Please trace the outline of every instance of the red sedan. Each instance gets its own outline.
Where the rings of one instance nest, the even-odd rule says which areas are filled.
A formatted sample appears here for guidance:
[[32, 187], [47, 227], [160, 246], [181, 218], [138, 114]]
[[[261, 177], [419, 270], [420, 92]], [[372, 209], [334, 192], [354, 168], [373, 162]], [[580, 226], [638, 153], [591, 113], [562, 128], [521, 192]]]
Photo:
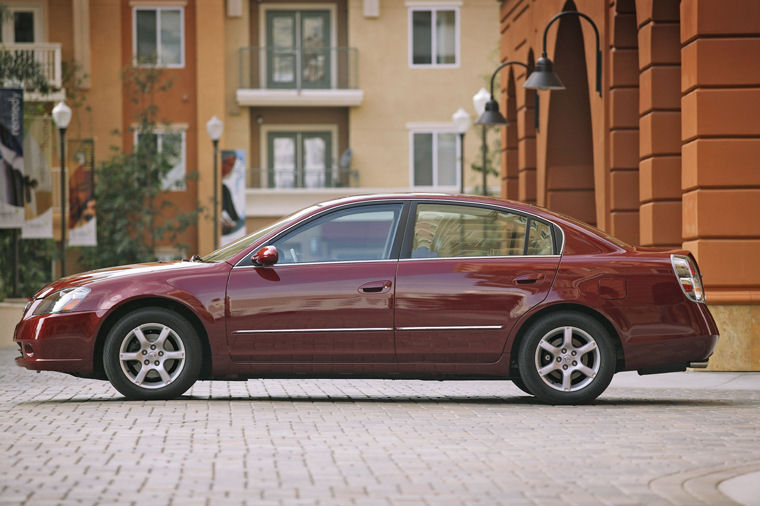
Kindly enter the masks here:
[[441, 379], [510, 379], [521, 389], [550, 404], [589, 403], [603, 392], [616, 371], [637, 370], [642, 374], [677, 371], [705, 365], [718, 340], [718, 329], [704, 301], [701, 279], [695, 260], [688, 251], [636, 248], [565, 216], [523, 204], [479, 197], [413, 194], [352, 197], [310, 207], [199, 259], [125, 266], [68, 276], [42, 288], [28, 305], [13, 337], [21, 352], [16, 364], [29, 369], [59, 371], [90, 378], [108, 379], [119, 392], [133, 399], [165, 399], [180, 396], [198, 379], [239, 379], [269, 377], [349, 377]]

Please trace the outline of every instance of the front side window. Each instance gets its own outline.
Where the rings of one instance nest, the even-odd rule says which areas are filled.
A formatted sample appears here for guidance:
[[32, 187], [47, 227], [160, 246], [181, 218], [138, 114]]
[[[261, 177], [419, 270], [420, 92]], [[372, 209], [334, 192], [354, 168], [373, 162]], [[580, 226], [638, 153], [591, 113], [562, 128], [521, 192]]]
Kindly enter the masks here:
[[458, 10], [450, 7], [410, 9], [410, 66], [456, 66], [458, 62]]
[[460, 149], [458, 136], [454, 133], [442, 132], [413, 132], [411, 141], [413, 181], [413, 186], [426, 186], [439, 187], [446, 186], [455, 187], [459, 184], [458, 155]]
[[154, 65], [170, 67], [184, 67], [184, 45], [183, 8], [171, 7], [160, 7], [156, 8], [134, 8], [134, 55], [137, 65]]
[[494, 256], [511, 256], [524, 254], [525, 246], [526, 229], [528, 218], [519, 214], [488, 208], [460, 205], [430, 203], [432, 204], [418, 204], [411, 249], [411, 258], [483, 257]]
[[182, 191], [186, 189], [185, 136], [185, 131], [160, 131], [162, 132], [136, 133], [135, 139], [137, 144], [147, 147], [147, 153], [161, 153], [166, 155], [166, 161], [169, 165], [168, 170], [161, 168], [164, 173], [162, 181], [162, 191]]
[[352, 208], [330, 213], [306, 224], [274, 242], [279, 254], [278, 264], [352, 261], [367, 260], [384, 260], [390, 258], [401, 212], [402, 204], [379, 204]]

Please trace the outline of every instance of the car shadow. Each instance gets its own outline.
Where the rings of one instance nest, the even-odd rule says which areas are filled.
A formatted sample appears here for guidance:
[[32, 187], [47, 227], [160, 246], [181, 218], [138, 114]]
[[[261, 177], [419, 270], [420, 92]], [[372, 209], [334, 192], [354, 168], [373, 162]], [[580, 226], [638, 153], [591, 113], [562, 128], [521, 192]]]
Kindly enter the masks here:
[[589, 404], [569, 405], [564, 406], [543, 404], [533, 397], [525, 395], [505, 396], [403, 396], [353, 396], [337, 397], [322, 395], [297, 395], [267, 396], [263, 395], [241, 396], [210, 396], [184, 395], [172, 400], [136, 401], [120, 397], [94, 397], [24, 401], [17, 404], [26, 406], [43, 405], [86, 404], [98, 403], [113, 404], [196, 402], [220, 403], [225, 402], [310, 403], [341, 404], [453, 404], [482, 405], [534, 405], [538, 407], [557, 407], [569, 409], [576, 407], [584, 408], [597, 407], [689, 407], [710, 408], [752, 406], [760, 406], [760, 401], [721, 399], [681, 399], [659, 398], [626, 398], [606, 397], [598, 399]]

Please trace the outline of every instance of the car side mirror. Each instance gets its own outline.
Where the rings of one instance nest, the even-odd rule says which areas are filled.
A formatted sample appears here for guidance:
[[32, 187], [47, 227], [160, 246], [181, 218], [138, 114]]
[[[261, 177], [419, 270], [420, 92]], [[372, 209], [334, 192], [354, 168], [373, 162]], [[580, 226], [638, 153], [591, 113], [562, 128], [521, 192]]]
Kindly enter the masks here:
[[276, 264], [279, 256], [276, 247], [270, 245], [261, 248], [253, 254], [252, 258], [253, 264], [266, 267]]

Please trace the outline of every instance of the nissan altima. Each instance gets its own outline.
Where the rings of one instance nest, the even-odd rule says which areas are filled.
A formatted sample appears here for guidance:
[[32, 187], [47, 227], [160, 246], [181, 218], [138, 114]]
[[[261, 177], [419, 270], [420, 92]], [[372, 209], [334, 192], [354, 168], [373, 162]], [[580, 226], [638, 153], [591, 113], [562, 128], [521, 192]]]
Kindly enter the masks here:
[[33, 296], [14, 332], [18, 366], [106, 380], [129, 399], [170, 399], [185, 393], [196, 380], [239, 380], [269, 377], [344, 377], [509, 380], [540, 401], [555, 404], [588, 403], [601, 395], [617, 371], [637, 370], [642, 374], [676, 371], [705, 366], [718, 340], [718, 329], [704, 301], [701, 274], [689, 251], [632, 247], [572, 218], [525, 204], [482, 197], [420, 194], [400, 194], [352, 197], [312, 206], [202, 257], [194, 256], [191, 260], [122, 266], [72, 275], [49, 284]]

